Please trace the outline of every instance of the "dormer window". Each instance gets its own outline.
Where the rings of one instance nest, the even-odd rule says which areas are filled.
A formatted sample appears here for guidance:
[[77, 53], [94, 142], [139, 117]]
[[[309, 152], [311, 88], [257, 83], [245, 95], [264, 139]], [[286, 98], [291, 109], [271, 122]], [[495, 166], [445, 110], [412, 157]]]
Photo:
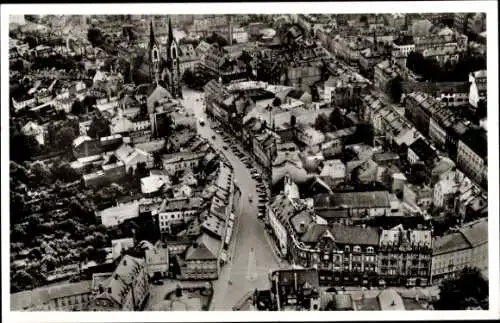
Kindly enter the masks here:
[[350, 252], [350, 247], [349, 246], [345, 246], [345, 252]]
[[372, 247], [367, 247], [367, 253], [374, 253], [374, 248]]
[[353, 251], [357, 253], [361, 252], [361, 250], [360, 246], [355, 246], [353, 249]]

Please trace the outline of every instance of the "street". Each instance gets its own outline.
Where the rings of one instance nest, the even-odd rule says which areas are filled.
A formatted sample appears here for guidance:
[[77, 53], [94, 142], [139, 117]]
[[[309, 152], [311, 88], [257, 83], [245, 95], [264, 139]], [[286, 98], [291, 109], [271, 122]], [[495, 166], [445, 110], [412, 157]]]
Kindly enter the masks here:
[[[198, 134], [210, 141], [215, 149], [223, 152], [234, 169], [235, 181], [241, 191], [239, 210], [236, 214], [236, 226], [228, 254], [229, 261], [221, 270], [218, 281], [214, 282], [214, 296], [211, 306], [211, 310], [222, 310], [231, 311], [233, 306], [250, 290], [269, 288], [268, 274], [270, 270], [280, 268], [279, 258], [274, 254], [266, 239], [264, 225], [257, 217], [257, 210], [256, 201], [249, 202], [248, 196], [257, 196], [255, 182], [251, 177], [250, 171], [246, 167], [235, 155], [230, 149], [223, 150], [224, 144], [220, 135], [210, 128], [211, 124], [203, 110], [203, 93], [184, 88], [183, 92], [184, 96], [183, 104], [194, 113], [197, 119]], [[206, 121], [205, 125], [201, 126], [198, 121], [200, 117]], [[215, 140], [211, 138], [215, 135]]]

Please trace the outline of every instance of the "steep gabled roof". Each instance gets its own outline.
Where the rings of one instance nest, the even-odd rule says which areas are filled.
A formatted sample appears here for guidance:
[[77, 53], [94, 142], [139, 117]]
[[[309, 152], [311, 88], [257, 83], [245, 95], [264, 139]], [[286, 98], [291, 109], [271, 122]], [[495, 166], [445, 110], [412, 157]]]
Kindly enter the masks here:
[[196, 241], [196, 245], [192, 245], [186, 252], [185, 260], [217, 260], [218, 258], [221, 241], [211, 237], [206, 234], [202, 234]]

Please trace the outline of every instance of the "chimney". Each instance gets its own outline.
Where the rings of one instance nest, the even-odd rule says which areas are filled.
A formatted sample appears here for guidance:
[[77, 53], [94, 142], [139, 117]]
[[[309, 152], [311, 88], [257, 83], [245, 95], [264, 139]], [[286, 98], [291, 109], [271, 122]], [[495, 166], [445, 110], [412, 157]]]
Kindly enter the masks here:
[[125, 258], [123, 261], [123, 266], [127, 266], [127, 262]]
[[118, 280], [119, 279], [119, 275], [117, 274], [115, 274], [114, 277], [115, 280]]
[[110, 287], [107, 288], [107, 293], [111, 294], [112, 292], [112, 288]]
[[101, 282], [98, 287], [99, 293], [103, 293], [104, 291], [104, 289]]

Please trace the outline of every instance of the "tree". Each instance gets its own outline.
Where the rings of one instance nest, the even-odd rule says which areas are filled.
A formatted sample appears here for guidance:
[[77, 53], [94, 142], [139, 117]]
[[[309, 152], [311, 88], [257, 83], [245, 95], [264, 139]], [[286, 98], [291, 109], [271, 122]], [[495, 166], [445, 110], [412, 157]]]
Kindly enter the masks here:
[[328, 132], [329, 129], [328, 118], [324, 113], [320, 113], [316, 119], [314, 127], [317, 130], [323, 132]]
[[110, 135], [109, 122], [107, 119], [100, 117], [95, 117], [89, 127], [88, 134], [90, 137], [95, 138], [99, 138], [103, 137], [108, 136]]
[[139, 180], [144, 177], [147, 177], [148, 173], [147, 166], [145, 162], [139, 162], [136, 169], [135, 174], [138, 180]]
[[35, 183], [45, 185], [50, 183], [51, 179], [51, 175], [50, 171], [45, 165], [40, 162], [35, 162], [37, 163], [33, 163], [31, 168], [30, 171], [33, 176], [33, 179]]
[[191, 87], [195, 82], [195, 76], [193, 72], [189, 69], [186, 69], [183, 75], [183, 78], [182, 78], [185, 84]]
[[74, 129], [70, 127], [66, 126], [67, 127], [63, 127], [57, 132], [56, 143], [57, 148], [61, 150], [68, 150], [71, 146], [73, 141], [76, 137], [76, 133]]
[[440, 299], [433, 304], [437, 310], [465, 310], [472, 307], [473, 308], [479, 306], [484, 309], [488, 309], [489, 305], [488, 303], [489, 291], [488, 281], [483, 276], [480, 270], [476, 268], [465, 267], [461, 272], [459, 278], [449, 279], [443, 282], [440, 286]]
[[35, 155], [40, 152], [40, 146], [38, 142], [34, 136], [27, 136], [23, 134], [18, 132], [13, 134], [11, 131], [10, 146], [10, 159], [16, 162], [21, 163], [30, 159]]
[[479, 100], [478, 105], [476, 112], [476, 118], [479, 120], [481, 120], [487, 117], [487, 104], [485, 100], [484, 99], [480, 99], [482, 100]]
[[83, 113], [84, 111], [82, 102], [79, 100], [75, 100], [72, 105], [71, 109], [71, 113], [78, 116], [79, 115]]
[[331, 127], [335, 129], [342, 129], [344, 124], [343, 116], [339, 108], [334, 108], [336, 109], [333, 109], [329, 116], [328, 120]]
[[14, 273], [11, 277], [12, 284], [11, 285], [12, 292], [16, 292], [28, 289], [32, 289], [34, 286], [36, 282], [34, 278], [24, 270], [19, 270]]
[[114, 154], [112, 154], [109, 158], [109, 159], [107, 163], [108, 164], [114, 164], [118, 162], [118, 159], [116, 155]]
[[416, 163], [412, 165], [411, 164], [411, 169], [410, 174], [413, 180], [413, 183], [420, 185], [425, 183], [427, 178], [427, 170], [426, 166], [422, 163]]
[[104, 44], [104, 38], [102, 33], [100, 29], [92, 27], [93, 28], [89, 28], [87, 34], [87, 38], [92, 45], [92, 46], [97, 47], [98, 47]]
[[356, 130], [354, 134], [348, 142], [352, 144], [357, 143], [365, 143], [369, 145], [373, 145], [374, 135], [374, 130], [372, 125], [370, 124], [365, 123], [361, 123], [356, 126]]
[[272, 106], [275, 107], [279, 107], [282, 103], [280, 98], [279, 97], [275, 97], [272, 103]]
[[19, 72], [23, 70], [24, 69], [24, 65], [22, 60], [20, 59], [18, 59], [13, 61], [9, 63], [10, 67], [10, 70], [15, 71], [19, 71]]
[[402, 83], [402, 79], [399, 75], [395, 77], [395, 78], [391, 80], [389, 86], [391, 99], [392, 99], [394, 103], [399, 103], [401, 99], [401, 97], [403, 93]]
[[70, 163], [65, 162], [57, 165], [56, 164], [53, 166], [52, 173], [55, 180], [60, 180], [64, 182], [72, 182], [78, 180], [80, 176], [69, 164]]
[[217, 33], [213, 32], [210, 36], [205, 39], [206, 42], [210, 44], [217, 44], [219, 47], [220, 48], [224, 47], [228, 45], [228, 41], [222, 36]]

